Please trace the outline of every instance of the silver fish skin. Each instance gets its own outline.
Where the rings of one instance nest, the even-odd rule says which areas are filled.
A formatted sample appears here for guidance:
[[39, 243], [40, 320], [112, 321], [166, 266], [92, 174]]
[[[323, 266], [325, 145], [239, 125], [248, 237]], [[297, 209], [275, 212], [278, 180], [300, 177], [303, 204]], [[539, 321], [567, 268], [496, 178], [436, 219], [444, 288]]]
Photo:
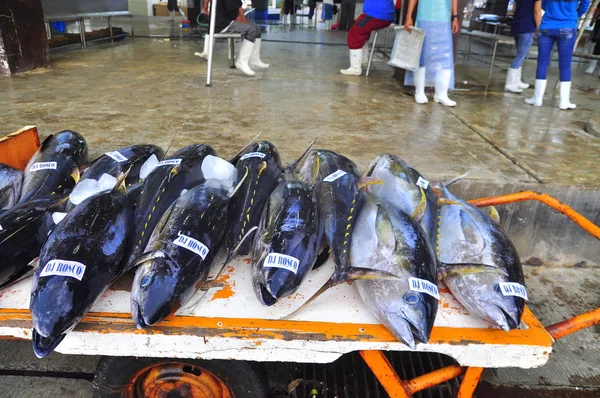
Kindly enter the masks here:
[[[366, 190], [376, 196], [394, 205], [413, 217], [420, 225], [427, 234], [435, 248], [438, 224], [439, 208], [438, 198], [431, 185], [422, 175], [399, 157], [389, 154], [383, 154], [375, 159], [370, 166], [366, 175], [380, 180], [384, 183], [369, 185]], [[416, 184], [420, 178], [428, 183], [426, 189]]]
[[0, 164], [0, 211], [7, 210], [15, 206], [19, 200], [21, 192], [23, 180], [23, 172], [4, 164]]
[[376, 318], [402, 342], [415, 350], [417, 341], [427, 343], [434, 323], [438, 305], [438, 299], [427, 293], [411, 290], [411, 278], [417, 278], [436, 286], [436, 261], [434, 251], [421, 227], [406, 213], [389, 203], [367, 194], [362, 210], [358, 217], [351, 246], [350, 256], [353, 266], [375, 269], [388, 272], [397, 276], [399, 280], [385, 280], [379, 279], [355, 281], [361, 298]]
[[437, 254], [440, 265], [440, 273], [446, 285], [457, 299], [471, 314], [484, 320], [493, 326], [508, 331], [519, 326], [524, 306], [524, 299], [518, 296], [504, 295], [500, 283], [515, 283], [525, 286], [523, 272], [518, 254], [514, 246], [498, 224], [486, 213], [452, 194], [446, 187], [442, 187], [441, 194], [443, 198], [440, 213], [440, 230], [438, 238], [438, 250]]

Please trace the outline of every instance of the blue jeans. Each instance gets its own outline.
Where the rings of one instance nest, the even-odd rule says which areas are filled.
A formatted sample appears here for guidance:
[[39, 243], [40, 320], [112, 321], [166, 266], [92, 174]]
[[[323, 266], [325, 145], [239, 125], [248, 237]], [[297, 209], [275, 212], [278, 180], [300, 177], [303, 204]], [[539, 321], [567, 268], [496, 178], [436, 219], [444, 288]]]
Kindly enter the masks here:
[[559, 29], [545, 29], [539, 31], [538, 40], [538, 61], [536, 75], [537, 80], [547, 80], [547, 71], [550, 61], [551, 52], [555, 42], [556, 42], [558, 50], [560, 79], [561, 82], [567, 82], [571, 81], [571, 67], [572, 55], [576, 38], [575, 29], [571, 28], [563, 28]]
[[533, 42], [534, 33], [526, 33], [522, 34], [514, 35], [516, 45], [517, 53], [514, 59], [511, 64], [511, 69], [519, 69], [524, 62], [528, 54], [530, 48]]

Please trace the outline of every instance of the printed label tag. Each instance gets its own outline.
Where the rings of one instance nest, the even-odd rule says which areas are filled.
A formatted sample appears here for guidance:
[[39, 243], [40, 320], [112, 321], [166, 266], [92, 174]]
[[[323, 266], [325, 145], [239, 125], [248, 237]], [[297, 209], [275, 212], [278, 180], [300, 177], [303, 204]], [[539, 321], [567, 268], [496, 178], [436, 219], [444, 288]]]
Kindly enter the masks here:
[[111, 151], [104, 154], [110, 157], [117, 162], [123, 162], [128, 160], [126, 157], [119, 152], [117, 151]]
[[184, 248], [193, 252], [200, 256], [204, 260], [208, 254], [209, 250], [204, 244], [190, 237], [183, 235], [179, 235], [177, 239], [173, 242], [174, 244]]
[[264, 262], [264, 267], [274, 267], [288, 270], [294, 272], [295, 275], [298, 270], [299, 264], [299, 260], [291, 256], [277, 253], [269, 253], [267, 257]]
[[40, 277], [51, 276], [64, 276], [71, 277], [76, 279], [81, 280], [85, 272], [86, 266], [83, 264], [75, 261], [59, 260], [50, 260], [44, 267], [40, 274]]
[[328, 182], [332, 182], [347, 174], [345, 171], [341, 170], [337, 170], [337, 171], [329, 175], [323, 179], [323, 181]]
[[419, 177], [416, 183], [417, 186], [419, 186], [424, 189], [427, 189], [429, 185], [429, 181], [421, 177]]
[[266, 154], [259, 152], [252, 152], [244, 155], [240, 158], [240, 160], [244, 160], [248, 158], [252, 158], [257, 157], [263, 159], [266, 157]]
[[528, 300], [527, 292], [524, 286], [518, 283], [508, 282], [501, 282], [499, 283], [501, 291], [504, 296], [517, 296], [522, 298]]
[[422, 279], [411, 277], [409, 279], [409, 286], [410, 290], [418, 292], [425, 293], [439, 300], [440, 298], [438, 287], [433, 283]]
[[31, 172], [35, 171], [51, 169], [55, 170], [57, 167], [57, 162], [40, 162], [38, 163], [34, 163], [30, 168]]
[[181, 163], [182, 159], [168, 159], [166, 160], [160, 161], [157, 166], [172, 165], [178, 165]]

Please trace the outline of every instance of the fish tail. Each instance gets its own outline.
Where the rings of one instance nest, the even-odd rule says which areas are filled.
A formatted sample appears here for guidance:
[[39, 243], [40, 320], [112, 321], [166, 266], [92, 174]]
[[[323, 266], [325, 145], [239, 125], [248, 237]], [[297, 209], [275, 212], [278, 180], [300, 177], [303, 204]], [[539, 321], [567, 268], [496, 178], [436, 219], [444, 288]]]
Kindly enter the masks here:
[[249, 147], [255, 143], [262, 134], [261, 130], [255, 137], [251, 139], [249, 143], [247, 144], [231, 158], [230, 163], [235, 164], [239, 159], [243, 152], [245, 152]]
[[319, 135], [317, 135], [304, 151], [295, 162], [291, 163], [287, 168], [289, 170], [295, 170], [301, 161], [306, 155], [308, 153], [319, 137]]
[[117, 181], [114, 188], [113, 187], [113, 192], [119, 191], [119, 190], [125, 193], [126, 193], [126, 186], [125, 181], [127, 177], [131, 170], [132, 166], [130, 166], [128, 170], [124, 172], [119, 173], [117, 177]]

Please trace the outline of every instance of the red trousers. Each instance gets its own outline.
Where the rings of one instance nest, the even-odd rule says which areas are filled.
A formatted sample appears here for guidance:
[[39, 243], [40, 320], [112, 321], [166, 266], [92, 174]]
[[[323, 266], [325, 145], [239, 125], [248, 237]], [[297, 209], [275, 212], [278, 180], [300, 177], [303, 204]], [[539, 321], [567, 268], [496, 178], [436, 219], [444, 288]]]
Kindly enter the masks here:
[[361, 14], [356, 21], [348, 33], [347, 42], [349, 49], [361, 49], [368, 40], [372, 31], [382, 29], [388, 27], [393, 21], [387, 21], [374, 18], [365, 14]]

